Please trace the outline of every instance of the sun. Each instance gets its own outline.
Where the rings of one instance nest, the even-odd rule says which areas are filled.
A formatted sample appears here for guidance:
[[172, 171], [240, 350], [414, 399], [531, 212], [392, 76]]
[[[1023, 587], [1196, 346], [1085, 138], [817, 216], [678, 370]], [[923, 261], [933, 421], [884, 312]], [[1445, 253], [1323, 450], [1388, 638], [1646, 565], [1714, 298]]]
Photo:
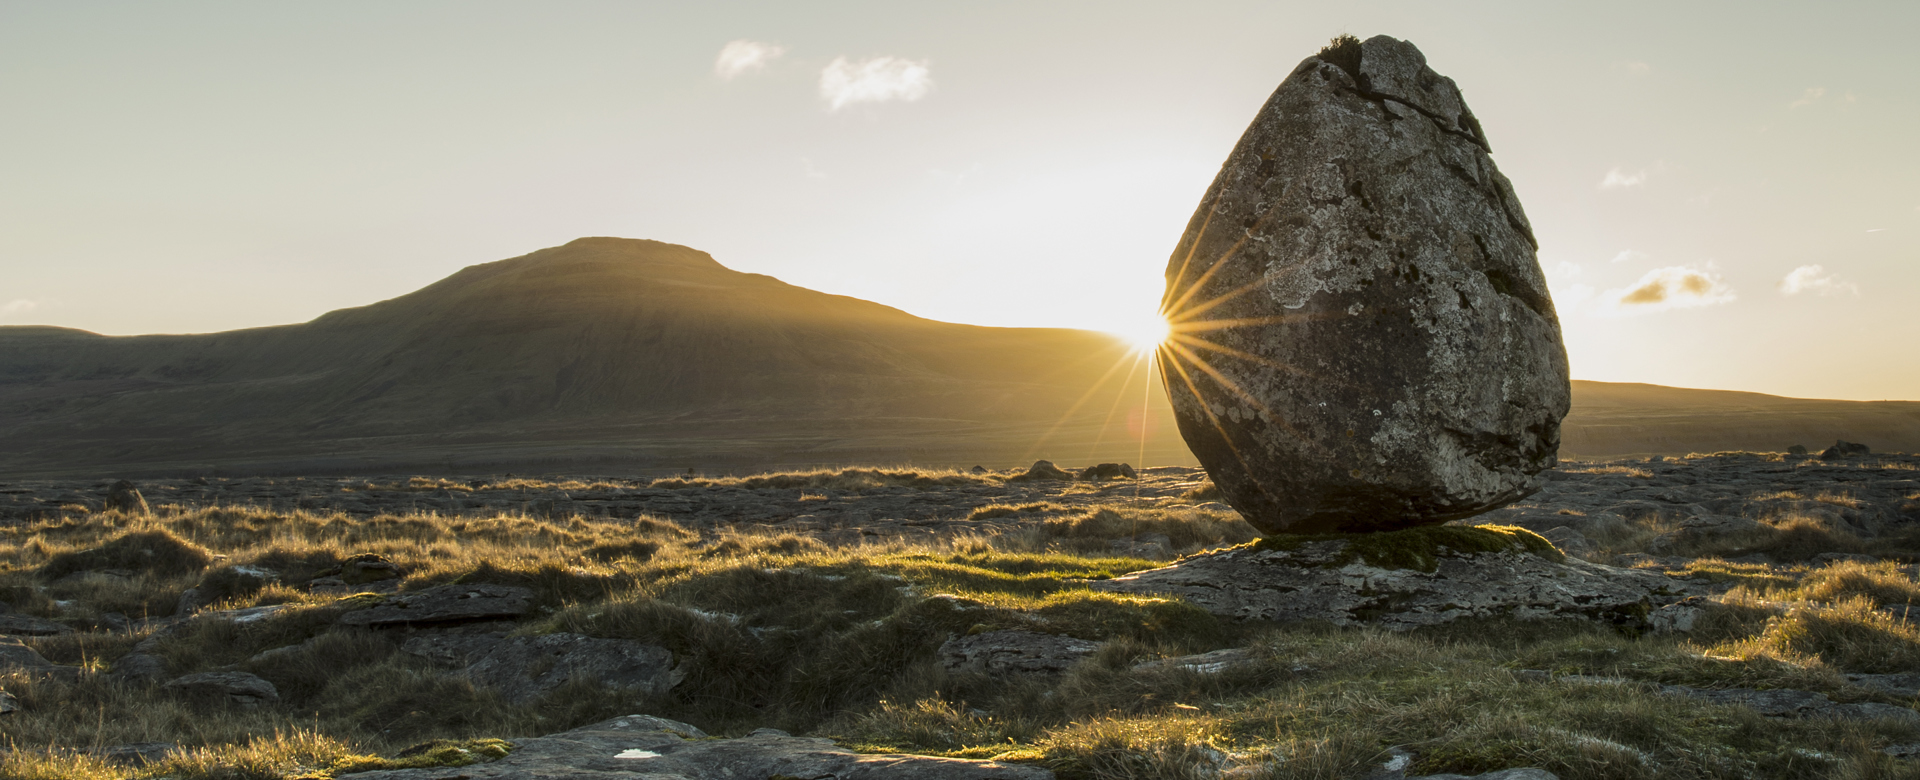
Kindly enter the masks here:
[[1128, 342], [1136, 353], [1150, 353], [1158, 349], [1171, 333], [1170, 325], [1164, 317], [1158, 314], [1151, 314], [1120, 325], [1109, 330]]

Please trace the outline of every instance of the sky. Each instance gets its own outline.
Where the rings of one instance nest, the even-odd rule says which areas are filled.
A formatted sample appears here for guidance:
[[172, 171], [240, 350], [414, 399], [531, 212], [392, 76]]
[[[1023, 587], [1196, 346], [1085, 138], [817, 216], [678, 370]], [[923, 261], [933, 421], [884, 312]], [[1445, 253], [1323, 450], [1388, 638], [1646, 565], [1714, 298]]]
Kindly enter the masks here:
[[1920, 399], [1920, 45], [1920, 3], [1138, 2], [542, 2], [114, 3], [0, 2], [0, 325], [60, 325], [109, 334], [213, 331], [289, 323], [407, 293], [463, 268], [590, 236], [647, 238], [698, 247], [728, 266], [954, 323], [1126, 330], [1154, 314], [1169, 254], [1212, 177], [1264, 100], [1294, 66], [1337, 34], [1407, 38], [1461, 87], [1529, 215], [1562, 322], [1574, 378], [1851, 399]]

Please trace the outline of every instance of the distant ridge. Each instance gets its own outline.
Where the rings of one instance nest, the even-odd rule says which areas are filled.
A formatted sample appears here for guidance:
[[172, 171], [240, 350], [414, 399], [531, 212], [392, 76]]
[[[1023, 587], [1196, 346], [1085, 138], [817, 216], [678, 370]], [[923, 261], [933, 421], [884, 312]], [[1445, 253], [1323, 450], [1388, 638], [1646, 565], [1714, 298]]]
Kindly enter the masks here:
[[[740, 469], [861, 462], [1012, 466], [1043, 457], [1070, 463], [1110, 460], [1192, 465], [1157, 386], [1149, 394], [1142, 365], [1115, 336], [1080, 330], [982, 327], [930, 321], [877, 303], [795, 287], [768, 276], [732, 271], [699, 250], [652, 240], [584, 238], [510, 259], [471, 266], [415, 292], [296, 324], [207, 334], [112, 337], [52, 326], [0, 328], [0, 480], [38, 476], [275, 473], [657, 471], [671, 468]], [[1881, 450], [1920, 450], [1920, 403], [1815, 401], [1743, 393], [1576, 381], [1562, 452], [1570, 458], [1827, 445], [1834, 437], [1860, 441]]]

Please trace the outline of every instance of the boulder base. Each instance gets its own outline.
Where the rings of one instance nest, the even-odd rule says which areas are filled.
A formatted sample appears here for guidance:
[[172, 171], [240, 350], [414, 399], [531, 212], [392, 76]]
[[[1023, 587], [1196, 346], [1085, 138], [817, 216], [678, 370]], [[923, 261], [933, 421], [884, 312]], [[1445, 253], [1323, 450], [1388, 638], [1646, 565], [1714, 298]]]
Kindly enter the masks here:
[[1566, 355], [1529, 224], [1508, 181], [1494, 166], [1486, 137], [1452, 81], [1434, 72], [1412, 44], [1380, 35], [1363, 43], [1349, 39], [1301, 63], [1274, 92], [1227, 159], [1170, 258], [1163, 308], [1174, 334], [1158, 355], [1182, 436], [1233, 506], [1264, 533], [1359, 532], [1435, 524], [1503, 505], [1539, 489], [1539, 472], [1554, 465], [1570, 394]]

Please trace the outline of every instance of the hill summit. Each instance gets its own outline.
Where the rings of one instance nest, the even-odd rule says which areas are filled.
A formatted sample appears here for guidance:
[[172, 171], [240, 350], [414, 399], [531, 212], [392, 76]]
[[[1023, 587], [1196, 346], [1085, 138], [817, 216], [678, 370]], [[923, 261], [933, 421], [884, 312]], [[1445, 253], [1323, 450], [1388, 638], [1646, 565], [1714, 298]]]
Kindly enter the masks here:
[[[210, 334], [112, 337], [58, 328], [0, 328], [0, 430], [26, 450], [3, 456], [11, 467], [96, 464], [165, 470], [265, 458], [293, 467], [303, 459], [417, 462], [420, 448], [444, 452], [427, 460], [460, 460], [509, 443], [518, 448], [588, 443], [627, 446], [661, 437], [710, 438], [759, 421], [758, 438], [809, 426], [839, 439], [860, 439], [880, 430], [1054, 424], [1128, 352], [1119, 338], [1087, 331], [977, 327], [926, 320], [877, 303], [797, 287], [768, 276], [732, 271], [701, 250], [652, 240], [584, 238], [511, 259], [471, 266], [415, 292], [371, 305], [330, 312], [307, 323]], [[827, 456], [911, 457], [911, 453], [856, 446]], [[744, 448], [781, 461], [794, 452], [781, 446]]]

